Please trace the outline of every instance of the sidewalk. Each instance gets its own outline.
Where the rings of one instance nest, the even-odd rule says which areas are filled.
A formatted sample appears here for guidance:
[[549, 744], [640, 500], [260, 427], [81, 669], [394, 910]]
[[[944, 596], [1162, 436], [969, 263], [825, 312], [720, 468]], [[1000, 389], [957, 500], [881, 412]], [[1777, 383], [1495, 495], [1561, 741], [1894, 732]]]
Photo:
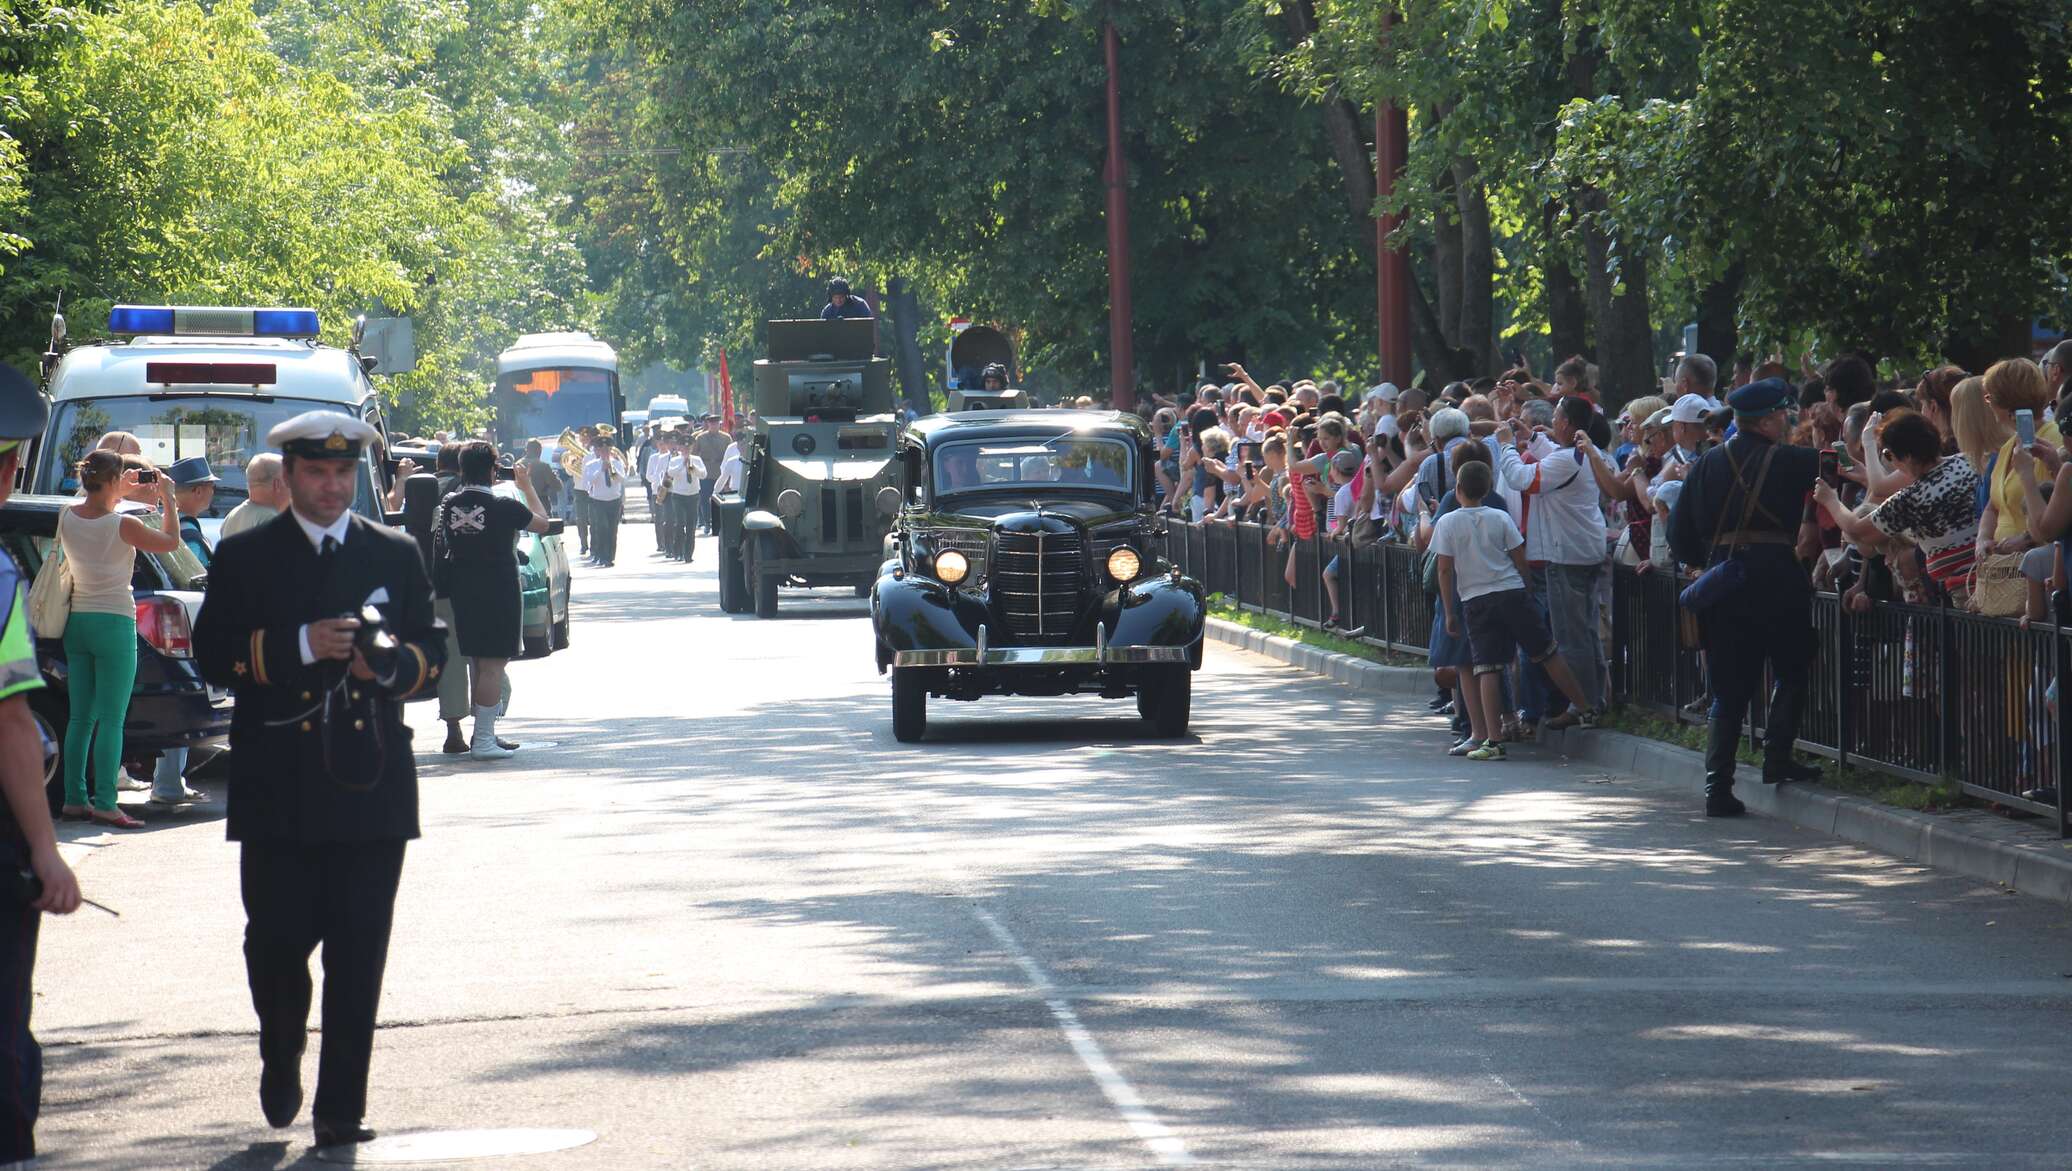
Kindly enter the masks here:
[[[1816, 785], [1766, 786], [1750, 774], [1734, 790], [1752, 811], [1934, 868], [1982, 880], [2063, 905], [2072, 906], [2072, 844], [2039, 823], [2015, 821], [1975, 808], [1933, 814], [1899, 809]], [[1315, 647], [1211, 617], [1207, 637], [1342, 683], [1355, 690], [1383, 696], [1426, 697], [1434, 690], [1430, 670], [1419, 667], [1395, 667]], [[1702, 799], [1703, 763], [1700, 753], [1646, 738], [1610, 731], [1542, 732], [1537, 744], [1512, 746], [1515, 753], [1536, 755], [1552, 753], [1619, 773], [1656, 779], [1688, 790], [1694, 803]]]

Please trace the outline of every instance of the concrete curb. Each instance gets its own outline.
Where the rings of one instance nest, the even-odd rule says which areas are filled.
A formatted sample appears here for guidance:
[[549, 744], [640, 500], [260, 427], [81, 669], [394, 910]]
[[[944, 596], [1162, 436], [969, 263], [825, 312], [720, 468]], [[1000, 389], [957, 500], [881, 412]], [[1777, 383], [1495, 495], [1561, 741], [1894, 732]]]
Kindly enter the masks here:
[[[2000, 840], [1953, 822], [1949, 816], [1898, 809], [1815, 785], [1761, 785], [1758, 770], [1744, 764], [1736, 792], [1751, 811], [1932, 868], [1987, 881], [2058, 904], [2072, 906], [2072, 844], [2038, 834], [2033, 841]], [[1426, 695], [1433, 689], [1428, 669], [1391, 666], [1307, 645], [1290, 638], [1266, 634], [1226, 620], [1208, 619], [1208, 637], [1310, 672], [1367, 693], [1393, 696]], [[1703, 791], [1702, 754], [1655, 740], [1612, 731], [1542, 732], [1539, 747], [1614, 772], [1660, 780], [1688, 788], [1694, 797]]]

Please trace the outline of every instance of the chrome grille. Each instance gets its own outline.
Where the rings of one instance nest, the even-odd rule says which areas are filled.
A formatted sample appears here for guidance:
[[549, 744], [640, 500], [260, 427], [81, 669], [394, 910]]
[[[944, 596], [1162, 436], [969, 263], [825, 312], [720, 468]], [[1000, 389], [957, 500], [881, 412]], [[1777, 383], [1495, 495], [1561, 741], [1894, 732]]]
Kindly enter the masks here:
[[1057, 641], [1068, 636], [1077, 613], [1087, 571], [1082, 537], [1076, 533], [1002, 533], [996, 538], [992, 571], [992, 593], [1000, 608], [1009, 635], [1023, 641]]

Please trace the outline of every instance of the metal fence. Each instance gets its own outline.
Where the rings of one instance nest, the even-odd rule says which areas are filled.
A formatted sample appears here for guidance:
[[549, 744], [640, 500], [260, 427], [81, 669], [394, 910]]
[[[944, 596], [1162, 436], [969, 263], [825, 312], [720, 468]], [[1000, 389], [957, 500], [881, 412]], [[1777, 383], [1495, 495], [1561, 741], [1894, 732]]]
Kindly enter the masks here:
[[[2072, 629], [1983, 617], [1949, 609], [1883, 603], [1851, 613], [1835, 594], [1816, 594], [1812, 613], [1818, 646], [1799, 734], [1798, 747], [1861, 768], [1927, 784], [1951, 786], [2009, 807], [2057, 819], [2061, 835], [2068, 833], [2062, 777], [2072, 776], [2072, 741], [2059, 732], [2055, 681], [2072, 676]], [[1319, 538], [1271, 543], [1264, 525], [1172, 522], [1167, 555], [1185, 572], [1238, 607], [1316, 628], [1330, 612], [1323, 567], [1337, 557], [1344, 621], [1362, 643], [1423, 656], [1428, 648], [1436, 601], [1423, 590], [1420, 557], [1410, 546], [1386, 543], [1351, 550]], [[1678, 722], [1703, 722], [1706, 690], [1701, 654], [1680, 645], [1676, 578], [1617, 566], [1613, 573], [1606, 648], [1612, 694], [1617, 701]], [[1746, 725], [1751, 739], [1761, 740], [1765, 703], [1759, 699]], [[2037, 789], [2050, 792], [2047, 801], [2023, 796]]]

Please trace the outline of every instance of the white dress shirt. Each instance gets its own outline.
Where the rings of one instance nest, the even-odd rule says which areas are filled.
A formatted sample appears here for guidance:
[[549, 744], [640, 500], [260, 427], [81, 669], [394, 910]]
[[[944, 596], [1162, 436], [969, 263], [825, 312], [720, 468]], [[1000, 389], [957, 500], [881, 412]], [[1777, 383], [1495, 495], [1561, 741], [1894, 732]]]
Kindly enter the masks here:
[[581, 486], [594, 500], [609, 501], [619, 500], [623, 495], [625, 480], [624, 470], [620, 460], [614, 453], [611, 459], [612, 473], [608, 478], [604, 458], [594, 455], [587, 459], [583, 466], [583, 477]]
[[670, 457], [667, 466], [671, 496], [694, 497], [699, 495], [701, 484], [706, 475], [705, 464], [693, 453], [677, 453]]
[[[341, 512], [340, 516], [328, 526], [320, 526], [291, 508], [290, 512], [296, 524], [310, 541], [313, 547], [321, 553], [325, 538], [329, 537], [336, 541], [337, 547], [342, 549], [350, 526], [351, 511]], [[298, 650], [302, 664], [306, 666], [314, 664], [316, 659], [309, 642], [309, 624], [305, 624], [298, 629]]]
[[670, 456], [659, 448], [650, 453], [645, 467], [645, 479], [651, 487], [659, 490], [670, 463]]

